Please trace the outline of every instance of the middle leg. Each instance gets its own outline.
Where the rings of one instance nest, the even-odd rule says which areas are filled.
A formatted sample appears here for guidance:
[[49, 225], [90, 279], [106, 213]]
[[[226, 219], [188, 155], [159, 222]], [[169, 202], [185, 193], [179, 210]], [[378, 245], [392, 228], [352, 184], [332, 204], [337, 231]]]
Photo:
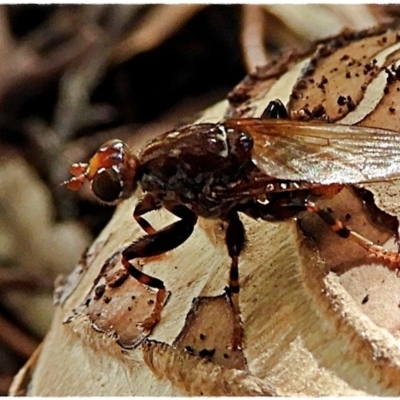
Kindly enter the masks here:
[[231, 261], [229, 280], [229, 294], [233, 313], [234, 327], [231, 345], [232, 349], [234, 350], [242, 348], [243, 336], [243, 330], [241, 324], [240, 314], [239, 297], [240, 286], [239, 283], [239, 273], [238, 264], [239, 256], [243, 248], [245, 240], [245, 231], [243, 223], [239, 218], [238, 213], [234, 211], [227, 220], [228, 224], [226, 235], [226, 241], [229, 257], [230, 255]]

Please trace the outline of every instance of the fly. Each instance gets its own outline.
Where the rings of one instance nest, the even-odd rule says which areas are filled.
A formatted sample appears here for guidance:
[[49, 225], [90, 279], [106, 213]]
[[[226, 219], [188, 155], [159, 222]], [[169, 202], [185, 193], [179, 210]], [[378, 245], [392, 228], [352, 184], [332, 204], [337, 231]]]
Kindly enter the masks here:
[[[346, 186], [379, 181], [388, 181], [400, 178], [400, 135], [396, 132], [382, 129], [315, 122], [302, 122], [287, 119], [287, 112], [280, 100], [271, 102], [261, 118], [229, 119], [220, 123], [205, 123], [190, 125], [166, 133], [148, 143], [138, 154], [134, 154], [122, 141], [112, 140], [104, 144], [88, 162], [73, 164], [70, 170], [73, 176], [66, 184], [70, 190], [78, 190], [86, 179], [90, 182], [92, 190], [99, 200], [113, 204], [131, 196], [140, 184], [144, 194], [133, 212], [134, 219], [147, 234], [123, 249], [121, 262], [130, 275], [142, 283], [158, 290], [155, 307], [150, 317], [144, 321], [143, 328], [149, 333], [159, 320], [166, 296], [166, 289], [162, 281], [139, 270], [131, 262], [136, 259], [156, 256], [176, 248], [187, 240], [192, 233], [198, 217], [218, 219], [227, 223], [225, 241], [231, 262], [228, 289], [234, 317], [233, 349], [241, 348], [243, 336], [240, 318], [239, 297], [239, 257], [245, 241], [245, 228], [239, 217], [241, 212], [255, 219], [278, 221], [296, 217], [298, 213], [305, 211], [315, 213], [340, 237], [350, 239], [366, 249], [369, 255], [378, 258], [392, 269], [400, 267], [400, 257], [398, 253], [387, 251], [351, 229], [325, 209], [320, 208], [310, 200], [315, 196], [332, 196]], [[162, 207], [181, 219], [157, 231], [143, 218], [144, 214]]]

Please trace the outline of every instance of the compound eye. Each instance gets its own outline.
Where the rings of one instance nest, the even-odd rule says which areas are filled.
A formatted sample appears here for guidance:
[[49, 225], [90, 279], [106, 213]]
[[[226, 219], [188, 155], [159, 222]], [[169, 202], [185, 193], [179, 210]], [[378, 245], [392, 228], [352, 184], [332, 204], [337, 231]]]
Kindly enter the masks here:
[[111, 203], [117, 200], [120, 196], [123, 190], [123, 189], [119, 175], [113, 168], [108, 168], [99, 170], [95, 176], [92, 181], [92, 190], [95, 195], [102, 201]]

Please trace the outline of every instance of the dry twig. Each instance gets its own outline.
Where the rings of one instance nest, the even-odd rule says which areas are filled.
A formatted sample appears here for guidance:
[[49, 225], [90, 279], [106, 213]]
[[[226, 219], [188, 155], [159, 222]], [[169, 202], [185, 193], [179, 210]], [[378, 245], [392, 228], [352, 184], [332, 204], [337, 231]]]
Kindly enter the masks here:
[[38, 346], [39, 342], [29, 335], [8, 321], [0, 315], [0, 341], [7, 345], [10, 349], [16, 353], [24, 358], [29, 358]]
[[264, 43], [265, 23], [265, 13], [261, 6], [257, 5], [243, 5], [242, 12], [241, 48], [242, 48], [245, 65], [248, 72], [254, 71], [257, 66], [266, 65], [270, 59], [266, 52]]
[[207, 6], [200, 4], [181, 4], [179, 5], [158, 5], [151, 10], [141, 22], [140, 26], [136, 26], [132, 33], [116, 47], [113, 53], [114, 61], [119, 64], [138, 54], [149, 50], [155, 47], [167, 39], [183, 25], [194, 15]]

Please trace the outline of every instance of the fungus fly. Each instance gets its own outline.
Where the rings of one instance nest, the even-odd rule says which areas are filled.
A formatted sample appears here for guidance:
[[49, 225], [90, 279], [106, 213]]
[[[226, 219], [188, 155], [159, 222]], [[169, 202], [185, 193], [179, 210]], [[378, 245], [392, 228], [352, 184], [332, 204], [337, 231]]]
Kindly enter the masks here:
[[[140, 184], [144, 195], [135, 208], [133, 216], [146, 234], [122, 250], [122, 263], [130, 275], [142, 283], [158, 290], [155, 309], [142, 326], [149, 332], [159, 320], [166, 295], [166, 289], [162, 281], [139, 270], [132, 264], [133, 260], [162, 254], [179, 246], [189, 238], [199, 217], [218, 219], [227, 223], [225, 241], [231, 261], [228, 287], [234, 318], [233, 349], [241, 348], [243, 334], [240, 320], [238, 263], [245, 239], [245, 228], [239, 217], [241, 212], [255, 219], [277, 221], [291, 218], [304, 211], [315, 213], [340, 237], [352, 240], [367, 250], [368, 254], [379, 259], [394, 270], [400, 266], [400, 254], [387, 251], [352, 230], [326, 210], [314, 205], [312, 198], [318, 196], [330, 196], [349, 185], [400, 178], [400, 135], [396, 132], [374, 128], [289, 120], [284, 106], [278, 101], [271, 102], [261, 118], [229, 119], [220, 123], [205, 123], [190, 125], [166, 133], [151, 141], [136, 155], [122, 141], [114, 140], [104, 143], [88, 163], [73, 164], [71, 168], [72, 178], [66, 182], [69, 189], [77, 191], [85, 180], [89, 181], [95, 195], [103, 202], [115, 203], [130, 196]], [[181, 219], [157, 231], [143, 218], [144, 214], [163, 207]]]

